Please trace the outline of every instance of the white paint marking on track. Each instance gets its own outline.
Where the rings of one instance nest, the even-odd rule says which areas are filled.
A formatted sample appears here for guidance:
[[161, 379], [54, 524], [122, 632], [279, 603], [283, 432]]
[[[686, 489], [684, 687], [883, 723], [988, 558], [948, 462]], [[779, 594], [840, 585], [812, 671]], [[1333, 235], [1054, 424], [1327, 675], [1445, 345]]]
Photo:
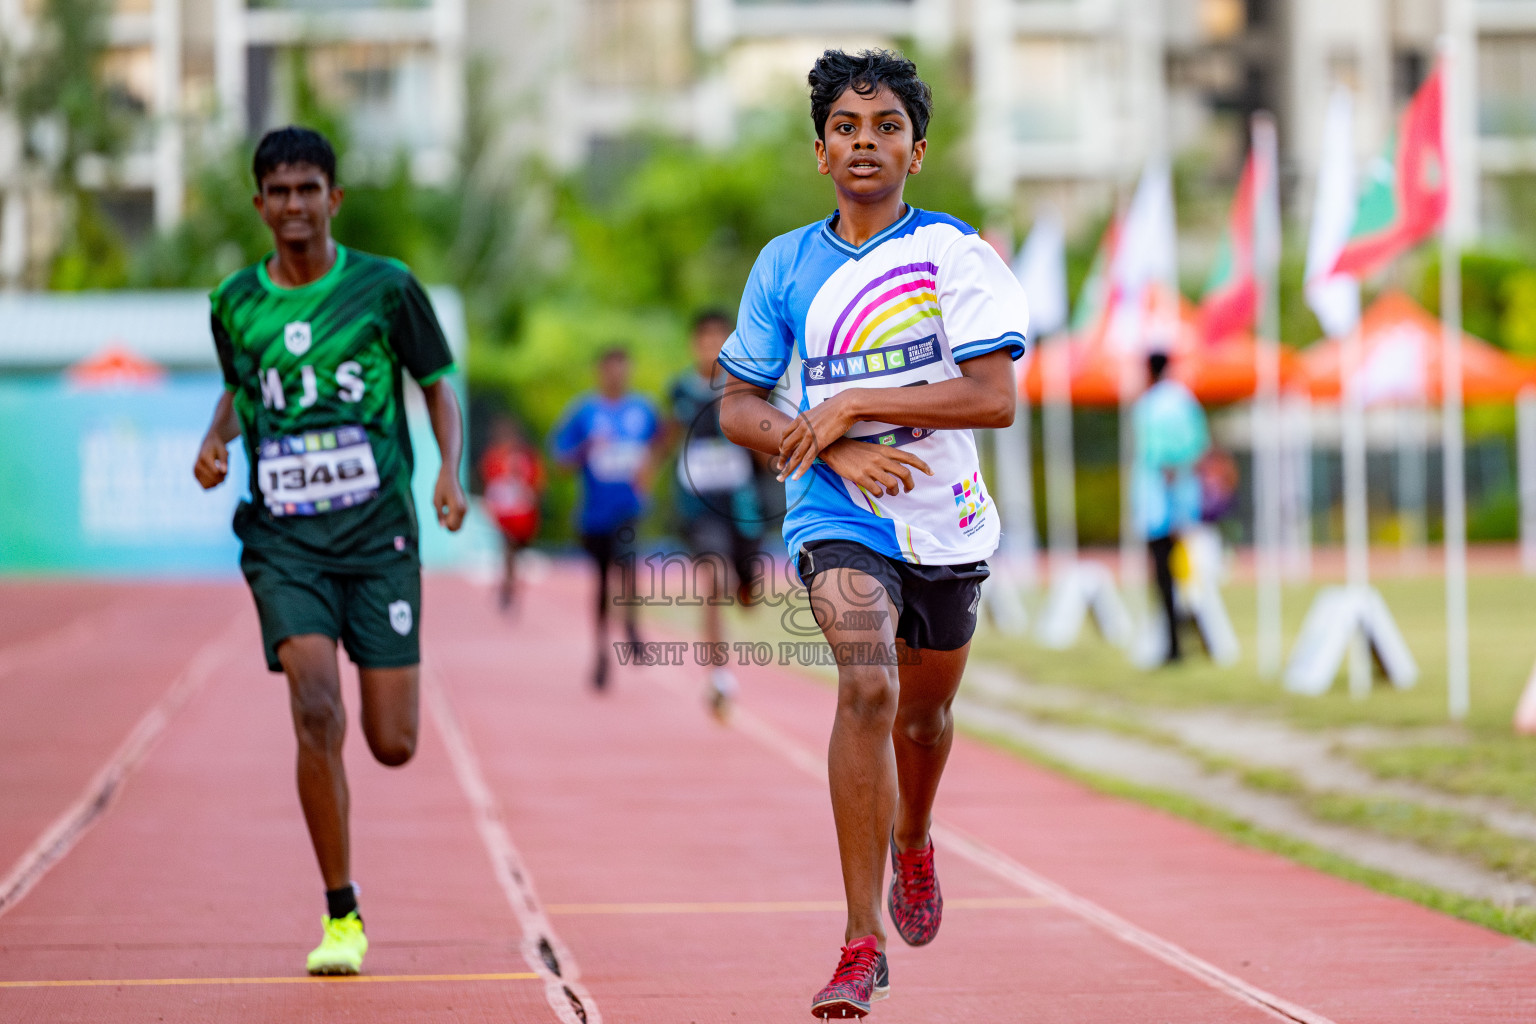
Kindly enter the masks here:
[[430, 714], [448, 752], [457, 780], [474, 813], [475, 823], [500, 886], [522, 930], [521, 954], [528, 965], [544, 982], [546, 998], [561, 1024], [601, 1024], [602, 1017], [591, 994], [580, 982], [576, 958], [556, 935], [538, 898], [530, 874], [505, 825], [504, 816], [484, 776], [472, 744], [448, 698], [444, 684], [425, 662], [422, 668], [423, 691]]
[[[1117, 939], [1271, 1017], [1288, 1024], [1335, 1024], [1328, 1017], [1283, 999], [1225, 971], [1180, 946], [1122, 918], [1098, 904], [1063, 887], [976, 838], [936, 817], [932, 830], [936, 842], [975, 865], [1031, 895], [1045, 899]], [[806, 773], [825, 782], [827, 776], [825, 761], [768, 721], [737, 706], [732, 712], [731, 725]]]
[[241, 611], [219, 635], [198, 649], [176, 680], [141, 719], [76, 800], [62, 812], [16, 862], [0, 883], [0, 916], [16, 906], [56, 863], [63, 859], [110, 806], [130, 778], [158, 742], [168, 724], [223, 663], [233, 656], [235, 646], [245, 640], [246, 613]]

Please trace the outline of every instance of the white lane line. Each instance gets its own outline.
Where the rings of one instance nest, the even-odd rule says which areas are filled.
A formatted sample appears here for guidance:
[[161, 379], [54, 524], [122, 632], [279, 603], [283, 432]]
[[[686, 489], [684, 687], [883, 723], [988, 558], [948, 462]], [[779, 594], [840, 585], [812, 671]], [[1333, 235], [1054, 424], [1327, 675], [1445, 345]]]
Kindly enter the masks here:
[[498, 882], [522, 930], [520, 949], [526, 964], [544, 980], [546, 998], [561, 1024], [601, 1024], [602, 1017], [590, 992], [581, 984], [576, 959], [555, 933], [536, 894], [532, 878], [508, 832], [500, 805], [489, 787], [472, 744], [450, 702], [441, 678], [424, 662], [422, 669], [423, 690], [428, 710], [448, 752], [458, 782], [473, 810], [477, 830], [488, 854]]
[[235, 645], [245, 640], [246, 612], [241, 612], [212, 640], [200, 647], [170, 687], [140, 720], [75, 801], [58, 816], [0, 880], [0, 916], [13, 908], [78, 842], [102, 816], [162, 736], [168, 724], [223, 663], [234, 654]]
[[[1031, 895], [1045, 899], [1117, 939], [1277, 1020], [1294, 1024], [1335, 1024], [1329, 1018], [1275, 995], [1225, 971], [1180, 946], [1122, 918], [1094, 902], [1038, 874], [1016, 860], [936, 817], [932, 830], [934, 839], [948, 850]], [[825, 761], [763, 718], [737, 706], [732, 713], [731, 724], [765, 748], [780, 755], [796, 767], [822, 781], [827, 779]]]

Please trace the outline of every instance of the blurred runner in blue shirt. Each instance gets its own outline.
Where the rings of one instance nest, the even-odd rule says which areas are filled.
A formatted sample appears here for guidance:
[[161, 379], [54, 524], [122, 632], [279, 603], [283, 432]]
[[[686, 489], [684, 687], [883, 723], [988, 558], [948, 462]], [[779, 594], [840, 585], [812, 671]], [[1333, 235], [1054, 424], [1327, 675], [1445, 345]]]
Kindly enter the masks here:
[[1157, 585], [1168, 625], [1167, 662], [1181, 659], [1171, 561], [1172, 550], [1181, 530], [1199, 521], [1201, 510], [1201, 487], [1194, 469], [1211, 444], [1203, 407], [1184, 384], [1166, 377], [1169, 360], [1167, 353], [1155, 352], [1147, 358], [1151, 385], [1137, 401], [1132, 411], [1135, 440], [1134, 502], [1137, 519], [1149, 546]]
[[[553, 456], [563, 464], [580, 468], [582, 489], [578, 520], [582, 546], [596, 562], [598, 573], [596, 628], [597, 653], [592, 685], [600, 691], [606, 687], [609, 668], [607, 620], [610, 570], [618, 567], [621, 593], [632, 598], [635, 592], [634, 530], [649, 490], [659, 426], [657, 416], [649, 400], [630, 392], [630, 357], [623, 348], [611, 348], [598, 357], [598, 393], [577, 398], [566, 410], [552, 438]], [[639, 644], [636, 620], [638, 601], [623, 601], [627, 640]]]

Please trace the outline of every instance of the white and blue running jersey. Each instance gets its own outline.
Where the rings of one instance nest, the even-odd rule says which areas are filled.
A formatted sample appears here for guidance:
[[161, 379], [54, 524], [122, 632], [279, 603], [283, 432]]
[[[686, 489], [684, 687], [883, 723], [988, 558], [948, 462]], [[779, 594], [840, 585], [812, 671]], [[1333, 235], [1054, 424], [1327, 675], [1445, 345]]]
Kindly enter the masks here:
[[[1023, 355], [1029, 315], [1023, 289], [1006, 264], [973, 228], [949, 216], [910, 208], [899, 220], [861, 246], [853, 247], [835, 235], [832, 218], [773, 239], [762, 251], [747, 283], [736, 328], [719, 357], [720, 365], [745, 382], [780, 390], [803, 411], [849, 388], [913, 386], [958, 378], [960, 362], [1003, 349], [1016, 359]], [[934, 430], [877, 422], [858, 422], [847, 433], [850, 438], [908, 448], [934, 471], [932, 478], [915, 471], [912, 492], [876, 497], [819, 462], [798, 481], [789, 480], [784, 535], [792, 556], [811, 540], [848, 539], [909, 563], [953, 565], [978, 561], [994, 553], [999, 537], [998, 517], [982, 477], [971, 430]]]

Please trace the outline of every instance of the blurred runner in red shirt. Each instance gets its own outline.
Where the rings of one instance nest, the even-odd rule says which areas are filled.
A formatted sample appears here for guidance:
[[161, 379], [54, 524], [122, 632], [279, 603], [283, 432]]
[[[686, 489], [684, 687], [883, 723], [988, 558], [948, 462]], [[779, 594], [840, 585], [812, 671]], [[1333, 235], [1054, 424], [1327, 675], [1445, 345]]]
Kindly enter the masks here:
[[538, 531], [541, 497], [544, 485], [544, 469], [537, 451], [525, 442], [516, 425], [510, 419], [498, 418], [493, 425], [491, 443], [482, 456], [479, 465], [486, 511], [503, 534], [505, 567], [498, 603], [503, 610], [511, 607], [516, 581], [516, 563], [518, 551], [530, 543]]

